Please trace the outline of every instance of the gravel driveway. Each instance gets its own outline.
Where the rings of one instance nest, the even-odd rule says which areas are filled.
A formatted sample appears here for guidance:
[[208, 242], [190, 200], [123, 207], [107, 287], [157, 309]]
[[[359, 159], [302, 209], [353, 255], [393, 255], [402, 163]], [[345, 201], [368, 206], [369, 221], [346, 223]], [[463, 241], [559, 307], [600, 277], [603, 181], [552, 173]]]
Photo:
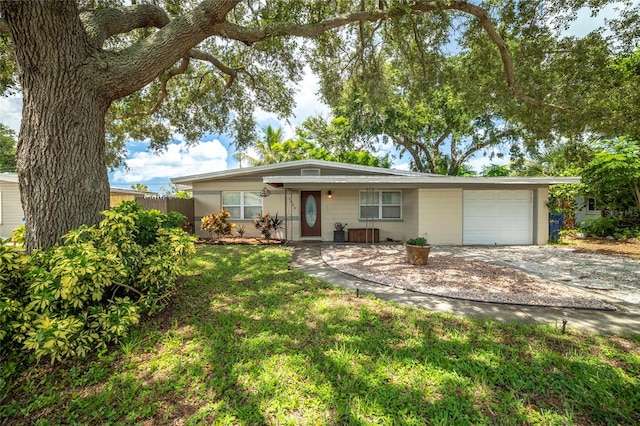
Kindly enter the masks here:
[[576, 253], [573, 249], [553, 246], [514, 246], [480, 247], [437, 246], [432, 249], [440, 253], [471, 259], [494, 263], [500, 265], [516, 268], [550, 281], [588, 290], [600, 294], [615, 298], [629, 303], [640, 304], [640, 261], [635, 259], [588, 253]]
[[428, 264], [424, 266], [409, 265], [406, 260], [404, 245], [395, 244], [358, 245], [347, 244], [322, 246], [322, 259], [330, 266], [341, 271], [367, 280], [394, 287], [430, 294], [470, 300], [528, 305], [617, 310], [612, 303], [626, 302], [628, 308], [640, 304], [640, 260], [587, 253], [577, 253], [571, 249], [548, 246], [511, 246], [487, 247], [433, 246]]

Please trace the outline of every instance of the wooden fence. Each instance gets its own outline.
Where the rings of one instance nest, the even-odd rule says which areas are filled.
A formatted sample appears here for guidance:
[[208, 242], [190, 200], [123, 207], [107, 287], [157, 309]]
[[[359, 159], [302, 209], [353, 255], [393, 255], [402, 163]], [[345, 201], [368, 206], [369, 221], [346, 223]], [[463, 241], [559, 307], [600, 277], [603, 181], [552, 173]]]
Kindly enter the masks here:
[[194, 198], [185, 199], [162, 197], [137, 197], [136, 202], [146, 209], [149, 210], [154, 209], [159, 210], [164, 213], [173, 212], [178, 212], [187, 217], [188, 224], [184, 228], [189, 232], [194, 232], [195, 213], [194, 206]]

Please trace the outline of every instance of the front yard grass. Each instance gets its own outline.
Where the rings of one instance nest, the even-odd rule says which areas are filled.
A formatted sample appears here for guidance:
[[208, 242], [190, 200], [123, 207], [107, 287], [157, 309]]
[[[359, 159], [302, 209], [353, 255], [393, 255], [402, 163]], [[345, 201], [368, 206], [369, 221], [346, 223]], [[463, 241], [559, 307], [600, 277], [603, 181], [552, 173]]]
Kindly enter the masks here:
[[640, 424], [640, 336], [609, 337], [573, 332], [562, 334], [559, 328], [498, 323], [491, 321], [467, 319], [395, 305], [335, 289], [288, 267], [289, 249], [283, 247], [201, 246], [171, 305], [163, 313], [144, 322], [124, 343], [81, 362], [50, 366], [43, 360], [38, 366], [11, 375], [18, 367], [4, 361], [0, 386], [0, 424], [70, 424], [355, 424], [423, 425], [430, 424]]

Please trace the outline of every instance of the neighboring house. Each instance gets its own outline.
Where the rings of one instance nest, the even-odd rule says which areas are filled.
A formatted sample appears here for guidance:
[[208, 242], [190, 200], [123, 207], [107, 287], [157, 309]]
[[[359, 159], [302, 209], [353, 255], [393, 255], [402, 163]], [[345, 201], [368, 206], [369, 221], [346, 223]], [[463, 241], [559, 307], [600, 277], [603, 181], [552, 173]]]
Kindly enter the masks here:
[[155, 194], [151, 192], [139, 190], [111, 187], [110, 190], [110, 207], [113, 207], [123, 201], [134, 201], [138, 197], [147, 197]]
[[[19, 226], [24, 224], [24, 215], [21, 204], [18, 180], [18, 175], [15, 173], [0, 173], [0, 238], [3, 239], [11, 237], [13, 230]], [[110, 188], [110, 205], [113, 206], [121, 201], [128, 200], [133, 200], [137, 197], [149, 195], [149, 192], [130, 189]]]
[[598, 209], [597, 203], [595, 198], [585, 198], [578, 196], [576, 199], [576, 225], [581, 223], [587, 220], [598, 218], [602, 216], [602, 211]]
[[225, 209], [231, 213], [231, 221], [239, 225], [245, 223], [248, 235], [259, 236], [252, 224], [254, 217], [262, 211], [285, 219], [285, 225], [278, 236], [293, 241], [332, 241], [335, 222], [347, 223], [348, 237], [352, 242], [365, 229], [375, 229], [371, 236], [381, 240], [404, 240], [425, 235], [431, 244], [467, 245], [478, 244], [546, 244], [548, 237], [548, 210], [546, 206], [549, 184], [578, 183], [580, 178], [455, 177], [337, 163], [318, 160], [297, 161], [173, 178], [173, 183], [191, 186], [195, 203], [195, 228], [200, 235], [207, 236], [200, 228], [200, 221], [203, 216]]
[[5, 239], [11, 237], [13, 230], [24, 223], [24, 216], [21, 204], [18, 186], [18, 175], [14, 173], [0, 173], [0, 239]]

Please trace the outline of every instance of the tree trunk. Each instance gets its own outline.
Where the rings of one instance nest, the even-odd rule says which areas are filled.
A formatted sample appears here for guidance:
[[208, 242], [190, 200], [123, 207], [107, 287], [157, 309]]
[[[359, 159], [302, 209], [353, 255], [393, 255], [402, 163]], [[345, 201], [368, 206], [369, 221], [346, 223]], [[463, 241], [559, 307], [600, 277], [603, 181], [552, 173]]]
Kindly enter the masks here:
[[63, 235], [70, 230], [84, 224], [92, 225], [99, 221], [99, 211], [109, 207], [109, 186], [105, 161], [104, 117], [106, 110], [100, 107], [99, 102], [83, 84], [70, 76], [63, 78], [47, 78], [32, 87], [24, 85], [24, 109], [17, 153], [17, 165], [22, 203], [26, 219], [27, 237], [27, 250], [50, 247]]
[[17, 167], [22, 204], [25, 213], [27, 236], [26, 248], [28, 252], [54, 245], [66, 232], [83, 224], [93, 225], [99, 221], [99, 211], [109, 207], [109, 188], [105, 159], [104, 118], [110, 102], [96, 90], [98, 74], [87, 63], [91, 49], [77, 14], [74, 1], [4, 2], [2, 12], [11, 30], [24, 98], [22, 121], [17, 150]]

